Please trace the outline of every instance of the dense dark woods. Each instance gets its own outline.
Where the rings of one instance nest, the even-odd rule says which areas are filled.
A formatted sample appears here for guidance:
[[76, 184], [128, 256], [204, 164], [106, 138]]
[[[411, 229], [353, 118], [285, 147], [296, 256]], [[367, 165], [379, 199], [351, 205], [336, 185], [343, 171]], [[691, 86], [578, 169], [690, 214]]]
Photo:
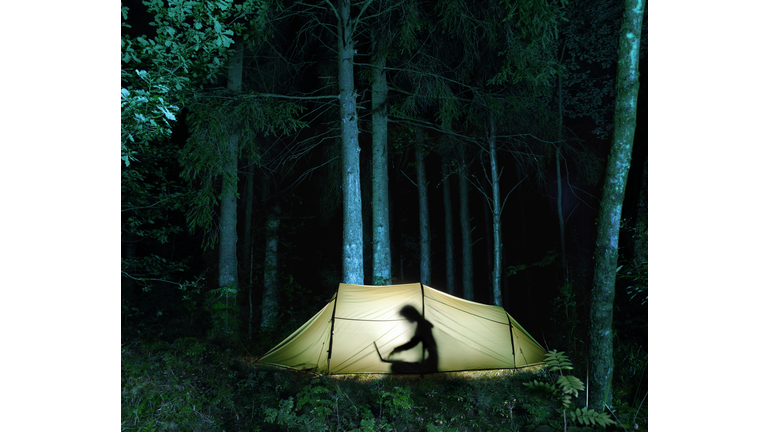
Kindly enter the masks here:
[[[147, 359], [172, 354], [192, 358], [207, 349], [226, 353], [232, 366], [231, 380], [269, 387], [273, 379], [249, 362], [290, 334], [328, 302], [340, 282], [375, 285], [417, 282], [481, 303], [501, 305], [545, 347], [567, 353], [574, 364], [572, 374], [591, 379], [590, 408], [604, 409], [593, 401], [599, 392], [613, 410], [647, 404], [648, 318], [647, 281], [648, 255], [648, 10], [643, 2], [627, 2], [639, 16], [636, 101], [622, 96], [622, 81], [617, 85], [625, 4], [619, 0], [355, 1], [201, 1], [123, 0], [122, 39], [122, 331], [125, 367], [151, 367], [140, 357], [148, 345], [160, 343], [164, 351], [145, 354]], [[607, 237], [598, 235], [606, 172], [618, 131], [624, 134], [625, 191], [612, 218], [615, 230]], [[301, 423], [301, 407], [323, 410], [308, 395], [334, 388], [323, 379], [305, 387], [290, 383], [272, 396], [287, 400], [289, 393], [299, 401], [294, 411], [276, 403], [258, 417]], [[415, 404], [399, 385], [372, 391], [395, 418]], [[609, 244], [615, 246], [614, 283], [599, 285], [595, 261]], [[384, 408], [371, 418], [361, 412], [355, 430], [382, 430]], [[530, 422], [545, 424], [548, 416], [518, 396]], [[594, 372], [597, 354], [612, 357], [604, 383]], [[255, 428], [212, 421], [198, 430]], [[592, 311], [594, 298], [609, 299], [607, 315]], [[601, 343], [590, 331], [603, 316], [600, 333], [610, 344]], [[636, 115], [633, 131], [615, 118]], [[444, 430], [438, 419], [419, 430]], [[215, 387], [215, 372], [198, 378]], [[514, 403], [501, 406], [511, 422]], [[575, 394], [578, 406], [585, 406], [584, 391]], [[345, 382], [346, 393], [366, 392]]]

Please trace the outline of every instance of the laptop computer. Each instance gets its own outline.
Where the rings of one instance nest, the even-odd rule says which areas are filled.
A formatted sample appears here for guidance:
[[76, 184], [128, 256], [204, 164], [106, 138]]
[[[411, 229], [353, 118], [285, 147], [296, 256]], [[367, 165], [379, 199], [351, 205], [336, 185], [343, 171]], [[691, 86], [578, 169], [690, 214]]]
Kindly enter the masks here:
[[383, 358], [377, 345], [375, 341], [373, 343], [378, 355], [380, 358], [382, 362], [390, 363], [394, 363], [401, 362], [403, 361], [389, 360]]

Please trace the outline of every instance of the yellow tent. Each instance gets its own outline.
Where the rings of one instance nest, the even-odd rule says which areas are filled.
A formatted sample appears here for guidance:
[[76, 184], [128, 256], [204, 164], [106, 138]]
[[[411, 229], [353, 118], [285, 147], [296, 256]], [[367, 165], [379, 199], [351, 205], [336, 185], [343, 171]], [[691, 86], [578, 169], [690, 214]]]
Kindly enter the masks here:
[[[438, 372], [514, 368], [543, 363], [545, 351], [502, 307], [486, 305], [458, 298], [418, 283], [387, 286], [368, 286], [341, 284], [331, 301], [313, 317], [287, 338], [259, 359], [263, 363], [327, 374], [366, 373], [390, 373], [390, 364], [382, 361], [376, 349], [376, 345], [385, 358], [395, 347], [410, 341], [416, 326], [398, 314], [403, 306], [412, 305], [433, 325], [432, 331], [439, 354]], [[420, 346], [398, 354], [397, 360], [418, 362], [424, 354]]]

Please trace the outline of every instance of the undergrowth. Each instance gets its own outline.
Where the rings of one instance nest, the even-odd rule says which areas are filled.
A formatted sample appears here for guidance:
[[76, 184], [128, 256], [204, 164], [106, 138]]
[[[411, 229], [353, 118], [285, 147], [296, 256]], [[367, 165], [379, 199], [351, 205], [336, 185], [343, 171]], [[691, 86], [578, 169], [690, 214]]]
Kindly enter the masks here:
[[[122, 407], [121, 429], [125, 431], [351, 431], [530, 431], [557, 421], [562, 425], [562, 401], [529, 390], [524, 384], [534, 381], [556, 385], [560, 374], [542, 367], [534, 367], [516, 371], [504, 370], [436, 374], [424, 376], [361, 375], [327, 376], [299, 372], [258, 364], [253, 358], [235, 351], [230, 346], [204, 343], [192, 338], [183, 338], [171, 343], [124, 343], [122, 347]], [[620, 403], [614, 412], [621, 415], [621, 409], [635, 415], [636, 430], [647, 430], [647, 410], [639, 413]], [[622, 425], [609, 425], [607, 429], [597, 426], [569, 430], [623, 430]]]

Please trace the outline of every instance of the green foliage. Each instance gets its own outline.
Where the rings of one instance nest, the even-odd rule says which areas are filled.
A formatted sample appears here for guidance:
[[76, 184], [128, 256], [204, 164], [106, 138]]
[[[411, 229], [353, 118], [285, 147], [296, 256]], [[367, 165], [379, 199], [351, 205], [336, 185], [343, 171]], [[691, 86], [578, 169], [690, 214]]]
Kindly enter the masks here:
[[632, 260], [621, 259], [623, 263], [617, 270], [617, 276], [622, 279], [630, 282], [626, 289], [629, 295], [631, 300], [642, 300], [641, 304], [645, 305], [648, 301], [648, 226], [647, 219], [634, 222], [633, 220], [622, 220], [621, 230], [631, 235], [634, 246], [634, 255]]
[[598, 413], [591, 409], [588, 410], [587, 407], [583, 407], [580, 411], [578, 408], [570, 412], [571, 421], [575, 422], [577, 421], [583, 425], [598, 424], [604, 427], [615, 423], [611, 418], [609, 414], [604, 412]]
[[221, 176], [224, 157], [223, 143], [237, 138], [240, 154], [251, 163], [259, 163], [265, 150], [259, 145], [259, 136], [266, 135], [292, 134], [308, 124], [298, 119], [303, 107], [293, 103], [258, 97], [247, 93], [235, 94], [228, 91], [212, 91], [202, 95], [197, 95], [189, 105], [189, 115], [187, 119], [190, 130], [190, 136], [180, 155], [180, 161], [183, 166], [181, 176], [197, 187], [197, 194], [193, 196], [187, 210], [187, 222], [192, 234], [200, 227], [204, 233], [203, 249], [213, 248], [218, 239], [218, 231], [215, 227], [215, 208], [227, 187], [227, 182], [217, 191], [216, 179]]
[[[615, 423], [607, 412], [598, 413], [592, 409], [582, 408], [571, 409], [572, 397], [578, 397], [579, 392], [585, 390], [584, 383], [578, 378], [572, 375], [566, 375], [562, 372], [574, 369], [570, 360], [564, 353], [554, 350], [548, 352], [545, 356], [545, 363], [551, 372], [559, 372], [556, 382], [557, 388], [554, 384], [534, 380], [524, 384], [529, 390], [544, 394], [555, 399], [559, 399], [561, 403], [560, 408], [563, 415], [564, 428], [567, 428], [567, 416], [570, 416], [571, 422], [589, 426], [597, 424], [604, 427]], [[554, 430], [552, 422], [549, 427], [535, 429], [540, 431]]]
[[210, 312], [213, 319], [213, 325], [215, 329], [221, 329], [227, 333], [235, 332], [238, 328], [238, 310], [236, 301], [237, 289], [234, 283], [225, 287], [209, 290], [206, 305], [207, 312]]
[[[169, 137], [176, 117], [190, 95], [220, 74], [236, 34], [243, 34], [247, 39], [246, 27], [260, 36], [266, 23], [267, 4], [265, 0], [246, 0], [237, 4], [232, 0], [205, 1], [199, 0], [144, 0], [149, 13], [155, 15], [151, 24], [157, 31], [153, 37], [143, 35], [133, 38], [125, 31], [121, 38], [122, 81], [121, 98], [121, 157], [126, 166], [136, 160], [136, 153], [153, 143]], [[123, 5], [121, 26], [125, 28], [131, 27], [127, 22], [130, 10]]]
[[[154, 429], [218, 431], [228, 430], [347, 431], [367, 432], [374, 431], [552, 431], [563, 430], [562, 406], [558, 403], [563, 387], [554, 381], [546, 369], [514, 371], [484, 371], [434, 375], [429, 377], [365, 375], [327, 377], [301, 373], [257, 364], [252, 357], [221, 344], [203, 343], [191, 338], [183, 338], [171, 343], [124, 343], [122, 349], [122, 430]], [[605, 414], [579, 408], [566, 413], [566, 421], [582, 427], [568, 426], [569, 431], [590, 430], [594, 427], [612, 427]], [[647, 413], [619, 403], [612, 413], [628, 431], [646, 424]], [[560, 352], [548, 356], [551, 367], [567, 371], [570, 361]], [[541, 393], [524, 384], [530, 381], [549, 384], [547, 391]], [[566, 385], [575, 389], [579, 388], [570, 381]]]
[[180, 430], [221, 431], [224, 423], [221, 419], [223, 413], [234, 410], [232, 389], [226, 384], [231, 373], [216, 365], [221, 361], [226, 361], [227, 353], [215, 352], [191, 339], [179, 339], [172, 345], [158, 344], [150, 351], [137, 344], [123, 344], [121, 359], [121, 392], [122, 430]]
[[501, 3], [507, 15], [503, 20], [506, 24], [506, 43], [503, 49], [499, 54], [503, 57], [504, 65], [499, 72], [489, 80], [488, 84], [502, 84], [509, 82], [514, 84], [526, 82], [535, 87], [547, 86], [559, 74], [564, 73], [561, 67], [557, 62], [553, 51], [558, 35], [558, 27], [565, 19], [567, 0], [545, 1], [515, 1], [503, 0]]
[[552, 371], [573, 370], [572, 364], [568, 358], [564, 353], [554, 350], [548, 352], [545, 356], [545, 363]]

